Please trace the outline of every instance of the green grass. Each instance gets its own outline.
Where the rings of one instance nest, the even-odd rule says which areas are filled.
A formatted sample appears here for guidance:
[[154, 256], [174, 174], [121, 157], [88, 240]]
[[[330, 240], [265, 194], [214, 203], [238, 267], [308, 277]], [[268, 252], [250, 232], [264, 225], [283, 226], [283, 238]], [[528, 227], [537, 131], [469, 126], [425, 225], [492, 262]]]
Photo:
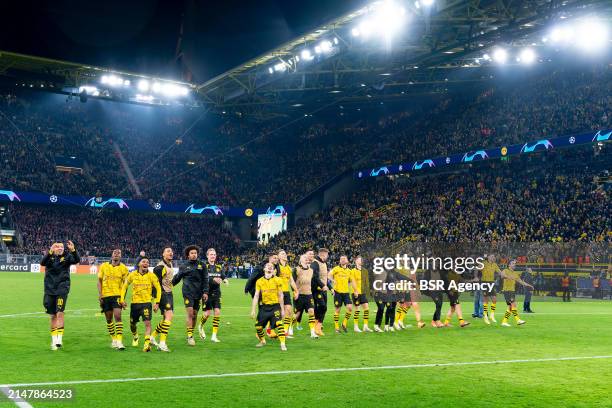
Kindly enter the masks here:
[[[193, 349], [185, 344], [184, 311], [179, 300], [169, 340], [172, 353], [146, 353], [130, 347], [124, 352], [112, 351], [103, 318], [96, 315], [97, 297], [95, 276], [75, 276], [68, 302], [63, 351], [49, 351], [48, 318], [43, 314], [30, 314], [12, 318], [5, 315], [42, 312], [42, 274], [0, 273], [0, 384], [123, 378], [131, 378], [330, 368], [390, 366], [442, 363], [612, 355], [612, 301], [539, 302], [536, 298], [532, 304], [536, 314], [522, 316], [529, 322], [523, 327], [486, 327], [481, 320], [468, 318], [474, 323], [466, 328], [407, 330], [395, 333], [333, 335], [331, 315], [327, 319], [327, 336], [317, 341], [310, 340], [304, 330], [288, 343], [289, 352], [281, 354], [276, 341], [270, 341], [265, 349], [255, 349], [254, 322], [248, 317], [250, 298], [242, 293], [244, 281], [233, 280], [224, 292], [219, 345], [201, 341]], [[171, 406], [304, 406], [478, 406], [610, 406], [610, 376], [612, 372], [612, 359], [579, 360], [405, 368], [394, 369], [172, 380], [64, 385], [54, 388], [73, 388], [76, 398], [67, 406], [84, 407], [113, 406], [147, 407], [164, 405]], [[33, 406], [59, 407], [60, 403], [31, 401]], [[471, 299], [464, 294], [465, 316], [471, 315]], [[424, 316], [430, 317], [432, 304], [423, 302]], [[0, 406], [12, 406], [1, 393]], [[175, 297], [181, 299], [180, 287], [176, 287]], [[415, 323], [411, 311], [406, 322]], [[130, 336], [128, 327], [125, 344], [129, 344]]]

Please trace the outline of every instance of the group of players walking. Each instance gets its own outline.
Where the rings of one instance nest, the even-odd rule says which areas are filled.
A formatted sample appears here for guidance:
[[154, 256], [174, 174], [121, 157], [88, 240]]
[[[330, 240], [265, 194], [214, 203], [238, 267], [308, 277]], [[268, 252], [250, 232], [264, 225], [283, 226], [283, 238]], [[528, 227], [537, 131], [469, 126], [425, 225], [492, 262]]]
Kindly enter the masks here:
[[[270, 255], [267, 262], [250, 276], [245, 286], [245, 292], [252, 295], [251, 316], [256, 320], [255, 329], [259, 347], [266, 346], [266, 336], [278, 338], [281, 350], [286, 351], [286, 338], [293, 338], [294, 329], [300, 330], [303, 317], [307, 315], [311, 338], [316, 339], [324, 335], [323, 326], [328, 309], [328, 292], [332, 293], [334, 306], [334, 328], [336, 333], [347, 332], [349, 321], [352, 316], [354, 332], [378, 332], [399, 330], [406, 327], [404, 319], [409, 309], [413, 308], [418, 329], [427, 326], [422, 320], [419, 304], [420, 294], [419, 290], [392, 293], [374, 292], [377, 311], [373, 331], [369, 326], [368, 276], [360, 256], [354, 257], [352, 268], [346, 255], [339, 256], [339, 264], [328, 270], [329, 251], [321, 247], [316, 255], [312, 249], [299, 256], [299, 263], [293, 269], [284, 250]], [[163, 250], [161, 260], [150, 270], [150, 260], [142, 252], [132, 273], [121, 261], [121, 249], [114, 249], [110, 261], [101, 265], [97, 283], [100, 308], [105, 317], [112, 348], [124, 351], [122, 312], [127, 307], [126, 296], [128, 287], [132, 286], [130, 308], [130, 328], [133, 347], [139, 347], [138, 323], [142, 320], [145, 325], [143, 351], [148, 352], [154, 347], [168, 353], [167, 336], [173, 322], [174, 310], [173, 287], [182, 281], [182, 292], [186, 315], [186, 336], [188, 345], [195, 346], [194, 331], [196, 322], [199, 338], [206, 339], [205, 325], [212, 314], [212, 330], [211, 341], [217, 342], [221, 308], [221, 283], [230, 284], [217, 261], [216, 249], [210, 247], [206, 252], [206, 261], [200, 261], [201, 248], [193, 244], [183, 250], [187, 262], [175, 271], [173, 249], [168, 247]], [[54, 243], [41, 262], [45, 269], [44, 307], [50, 318], [52, 351], [62, 347], [64, 328], [64, 312], [70, 287], [70, 266], [81, 261], [73, 242], [68, 241], [66, 254], [63, 243]], [[507, 269], [501, 271], [495, 262], [494, 256], [490, 256], [477, 279], [484, 281], [494, 280], [497, 273], [503, 278], [503, 292], [508, 306], [501, 326], [509, 326], [508, 320], [512, 314], [519, 325], [525, 322], [518, 317], [515, 298], [516, 282], [529, 287], [515, 271], [516, 261], [511, 261]], [[435, 328], [449, 326], [453, 314], [457, 314], [461, 328], [470, 324], [463, 319], [458, 292], [446, 291], [450, 305], [445, 321], [441, 323], [442, 291], [426, 292], [434, 300], [435, 310], [431, 325]], [[494, 291], [485, 294], [485, 323], [495, 322], [496, 297]], [[161, 320], [153, 331], [150, 319], [155, 312], [160, 312]], [[200, 306], [203, 314], [198, 322]], [[341, 321], [342, 306], [346, 310]], [[460, 279], [458, 274], [449, 279]], [[492, 301], [489, 314], [488, 300]], [[409, 279], [417, 279], [412, 274]]]

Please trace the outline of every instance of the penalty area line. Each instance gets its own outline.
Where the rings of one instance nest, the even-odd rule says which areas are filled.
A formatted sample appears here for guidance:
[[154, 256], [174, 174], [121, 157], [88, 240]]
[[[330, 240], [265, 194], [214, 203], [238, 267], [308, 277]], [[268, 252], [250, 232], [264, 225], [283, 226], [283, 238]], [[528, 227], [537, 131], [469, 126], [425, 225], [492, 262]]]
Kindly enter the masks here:
[[366, 367], [322, 368], [324, 369], [289, 370], [227, 373], [173, 376], [127, 378], [94, 379], [92, 380], [75, 380], [51, 382], [22, 383], [8, 384], [0, 385], [0, 388], [31, 387], [40, 386], [54, 386], [88, 384], [117, 383], [151, 381], [178, 380], [203, 379], [215, 378], [244, 377], [278, 375], [313, 374], [335, 372], [372, 371], [425, 368], [448, 367], [471, 366], [487, 365], [555, 362], [600, 359], [611, 359], [612, 355], [604, 355], [600, 356], [588, 356], [545, 358], [505, 360], [461, 362], [436, 363], [424, 364], [393, 365]]

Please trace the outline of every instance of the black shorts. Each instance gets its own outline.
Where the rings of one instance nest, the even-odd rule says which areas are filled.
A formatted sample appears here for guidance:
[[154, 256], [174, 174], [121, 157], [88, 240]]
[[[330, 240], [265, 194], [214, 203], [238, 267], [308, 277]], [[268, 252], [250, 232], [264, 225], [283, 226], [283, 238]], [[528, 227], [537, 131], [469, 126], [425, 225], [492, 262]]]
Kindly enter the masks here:
[[352, 296], [352, 300], [356, 307], [362, 304], [367, 304], [368, 302], [368, 300], [365, 294], [361, 294], [357, 295], [353, 294]]
[[272, 305], [260, 305], [258, 314], [257, 319], [256, 326], [264, 327], [270, 322], [270, 328], [276, 328], [277, 322], [281, 322], [281, 309], [279, 303]]
[[192, 307], [196, 310], [198, 310], [200, 308], [201, 300], [200, 298], [196, 298], [183, 296], [184, 300], [184, 304], [186, 308], [191, 307]]
[[292, 305], [292, 301], [291, 294], [290, 292], [283, 292], [283, 303], [285, 306], [288, 305]]
[[136, 323], [140, 320], [145, 321], [150, 321], [151, 319], [152, 307], [151, 303], [132, 303], [130, 306], [130, 323]]
[[121, 307], [119, 303], [120, 297], [121, 296], [107, 296], [109, 297], [104, 297], [100, 300], [102, 300], [102, 304], [101, 308], [103, 313], [106, 312], [111, 311], [115, 309], [121, 309]]
[[348, 293], [341, 293], [335, 292], [334, 297], [334, 306], [336, 307], [340, 307], [343, 305], [352, 305], [350, 298]]
[[62, 312], [63, 313], [65, 309], [68, 295], [67, 294], [63, 295], [51, 295], [45, 294], [43, 300], [43, 304], [46, 313], [51, 315]]
[[504, 291], [503, 293], [507, 305], [510, 305], [515, 302], [515, 292], [513, 291]]
[[314, 305], [314, 300], [312, 295], [304, 295], [300, 294], [295, 302], [294, 308], [295, 307], [295, 312], [301, 312], [306, 311], [310, 308], [314, 309], [315, 303]]
[[[482, 290], [483, 296], [493, 297], [491, 296], [496, 296], [495, 284], [494, 284], [491, 290]], [[494, 282], [482, 282], [485, 283], [492, 283]]]
[[206, 302], [203, 306], [203, 310], [221, 309], [221, 296], [219, 295], [209, 295], [209, 296]]
[[160, 312], [162, 315], [167, 311], [173, 311], [174, 309], [173, 293], [168, 293], [162, 292], [161, 299], [160, 298], [159, 308]]
[[456, 290], [447, 290], [446, 292], [451, 306], [454, 306], [460, 303], [459, 300], [460, 292], [459, 292]]

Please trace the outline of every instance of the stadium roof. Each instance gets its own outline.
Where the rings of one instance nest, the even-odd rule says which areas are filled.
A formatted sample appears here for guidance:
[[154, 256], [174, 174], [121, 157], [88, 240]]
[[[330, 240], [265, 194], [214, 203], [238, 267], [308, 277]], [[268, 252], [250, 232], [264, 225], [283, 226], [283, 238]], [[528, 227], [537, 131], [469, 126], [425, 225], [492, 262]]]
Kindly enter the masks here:
[[[191, 90], [194, 97], [182, 102], [189, 105], [206, 106], [215, 111], [262, 119], [284, 116], [300, 116], [336, 104], [341, 104], [413, 98], [415, 94], [446, 92], [450, 86], [492, 79], [495, 67], [487, 53], [492, 53], [494, 47], [504, 47], [508, 52], [528, 46], [544, 54], [547, 47], [543, 36], [554, 24], [588, 16], [603, 20], [610, 25], [612, 4], [605, 0], [566, 0], [558, 2], [547, 0], [437, 0], [395, 1], [393, 10], [387, 1], [378, 1], [328, 22], [270, 51], [201, 84], [173, 83]], [[165, 81], [144, 75], [0, 51], [0, 75], [57, 88], [78, 87], [94, 82], [106, 73], [133, 80]], [[130, 99], [117, 92], [107, 96], [120, 100]]]

